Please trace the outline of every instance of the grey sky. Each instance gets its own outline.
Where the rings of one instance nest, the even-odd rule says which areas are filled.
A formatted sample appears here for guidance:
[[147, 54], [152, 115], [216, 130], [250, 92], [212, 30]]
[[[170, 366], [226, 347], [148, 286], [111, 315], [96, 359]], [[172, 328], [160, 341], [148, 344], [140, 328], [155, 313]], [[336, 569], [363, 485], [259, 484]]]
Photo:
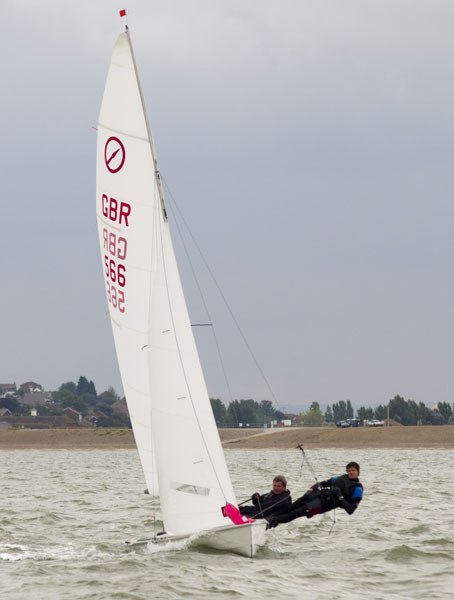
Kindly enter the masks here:
[[[397, 393], [429, 405], [454, 399], [453, 240], [454, 76], [454, 4], [449, 0], [296, 0], [164, 1], [127, 0], [128, 16], [161, 170], [227, 298], [281, 405], [350, 399], [354, 406], [385, 403]], [[125, 22], [117, 16], [120, 5], [106, 0], [74, 2], [3, 0], [2, 85], [1, 312], [0, 381], [36, 380], [49, 390], [82, 374], [94, 380], [99, 392], [111, 385], [121, 390], [104, 292], [95, 221], [95, 131], [111, 50]], [[269, 399], [269, 393], [223, 313], [218, 313], [207, 292], [235, 398]], [[219, 367], [214, 360], [208, 331], [196, 331], [210, 394], [229, 401]], [[182, 271], [193, 321], [204, 320], [184, 260]]]

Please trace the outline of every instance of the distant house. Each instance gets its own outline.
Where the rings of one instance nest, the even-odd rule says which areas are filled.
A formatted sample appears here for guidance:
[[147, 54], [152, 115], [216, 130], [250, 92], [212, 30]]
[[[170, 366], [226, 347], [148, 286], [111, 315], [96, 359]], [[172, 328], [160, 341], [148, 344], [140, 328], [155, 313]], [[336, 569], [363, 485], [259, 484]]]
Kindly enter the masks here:
[[96, 427], [97, 425], [98, 419], [99, 418], [94, 415], [91, 416], [86, 418], [85, 421], [91, 425], [91, 426]]
[[82, 414], [74, 409], [70, 407], [68, 407], [63, 410], [64, 415], [74, 423], [80, 424], [82, 421]]
[[19, 401], [24, 405], [30, 407], [42, 406], [42, 405], [46, 404], [47, 399], [45, 393], [41, 391], [41, 392], [36, 391], [34, 392], [25, 392], [23, 396]]
[[30, 381], [20, 385], [19, 390], [27, 393], [43, 392], [43, 389], [41, 385], [35, 382]]
[[0, 430], [5, 430], [9, 428], [10, 427], [9, 423], [8, 423], [4, 421], [0, 421]]
[[0, 417], [9, 416], [13, 415], [12, 414], [12, 412], [7, 408], [0, 408]]
[[0, 396], [4, 396], [7, 394], [12, 394], [16, 393], [17, 389], [15, 382], [11, 384], [7, 383], [0, 383]]

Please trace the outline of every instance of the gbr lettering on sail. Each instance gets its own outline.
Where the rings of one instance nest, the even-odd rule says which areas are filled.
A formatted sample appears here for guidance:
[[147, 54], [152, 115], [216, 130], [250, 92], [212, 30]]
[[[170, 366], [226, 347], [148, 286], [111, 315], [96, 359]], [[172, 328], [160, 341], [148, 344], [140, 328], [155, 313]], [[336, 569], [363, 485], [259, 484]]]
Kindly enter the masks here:
[[[104, 265], [108, 300], [112, 307], [122, 313], [126, 311], [126, 298], [125, 293], [127, 272], [125, 263], [127, 256], [127, 237], [112, 230], [104, 225], [102, 232], [102, 240], [104, 255]], [[116, 199], [105, 194], [102, 194], [102, 214], [105, 220], [109, 221], [114, 225], [125, 227], [129, 227], [129, 217], [131, 213], [131, 206], [127, 203]]]

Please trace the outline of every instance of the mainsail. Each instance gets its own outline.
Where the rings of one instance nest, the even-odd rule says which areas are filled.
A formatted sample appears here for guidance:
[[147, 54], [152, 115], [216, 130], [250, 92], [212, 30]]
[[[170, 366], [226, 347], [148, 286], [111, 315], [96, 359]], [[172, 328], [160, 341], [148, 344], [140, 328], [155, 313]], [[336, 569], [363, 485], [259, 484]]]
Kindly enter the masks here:
[[201, 531], [229, 523], [220, 510], [224, 504], [236, 502], [204, 380], [184, 298], [169, 230], [156, 159], [128, 31], [119, 36], [113, 51], [98, 124], [97, 174], [97, 219], [106, 290], [119, 366], [140, 458], [149, 490], [156, 490], [156, 471], [164, 523], [167, 532], [176, 535]]

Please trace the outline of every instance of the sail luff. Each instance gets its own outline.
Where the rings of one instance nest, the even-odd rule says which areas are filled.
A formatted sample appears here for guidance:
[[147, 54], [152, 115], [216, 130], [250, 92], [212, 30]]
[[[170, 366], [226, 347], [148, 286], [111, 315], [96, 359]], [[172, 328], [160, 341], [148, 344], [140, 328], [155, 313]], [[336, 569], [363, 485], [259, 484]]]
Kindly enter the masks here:
[[157, 154], [155, 149], [153, 137], [146, 107], [145, 100], [140, 80], [131, 38], [128, 26], [126, 26], [126, 32], [131, 54], [137, 84], [142, 104], [143, 112], [147, 128], [148, 136], [154, 167], [155, 176], [158, 188], [163, 217], [166, 222], [167, 220], [167, 214], [164, 195], [159, 167], [158, 165]]

